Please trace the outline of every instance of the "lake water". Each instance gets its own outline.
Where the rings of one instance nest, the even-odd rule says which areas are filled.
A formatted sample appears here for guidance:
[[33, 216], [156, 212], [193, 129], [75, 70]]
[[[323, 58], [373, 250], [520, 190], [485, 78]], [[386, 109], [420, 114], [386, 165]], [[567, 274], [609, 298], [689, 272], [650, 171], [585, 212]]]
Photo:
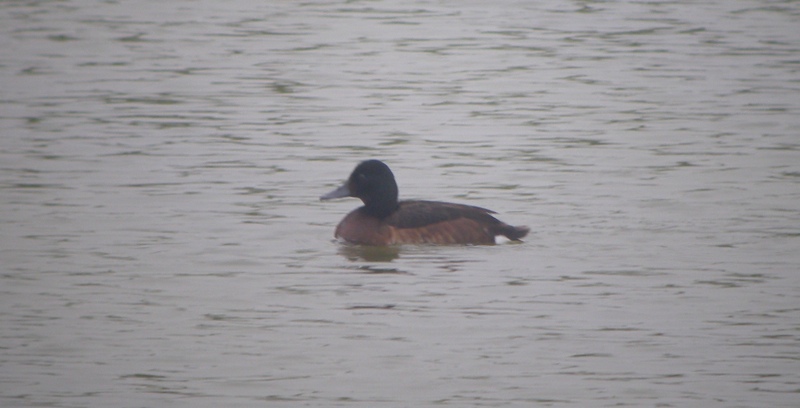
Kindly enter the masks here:
[[[4, 407], [609, 407], [796, 407], [800, 402], [800, 3], [793, 1], [305, 1], [67, 1], [0, 2], [0, 404]], [[492, 208], [506, 222], [532, 228], [524, 243], [492, 246], [369, 248], [348, 247], [333, 240], [334, 225], [359, 201], [318, 202], [318, 197], [340, 183], [360, 160], [386, 160], [397, 176], [402, 197], [451, 201]]]

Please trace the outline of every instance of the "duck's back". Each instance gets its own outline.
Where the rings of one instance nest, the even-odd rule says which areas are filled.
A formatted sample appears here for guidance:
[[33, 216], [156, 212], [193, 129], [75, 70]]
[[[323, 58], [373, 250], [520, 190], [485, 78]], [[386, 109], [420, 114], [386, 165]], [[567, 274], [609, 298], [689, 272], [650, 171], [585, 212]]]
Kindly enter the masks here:
[[516, 241], [526, 235], [529, 230], [525, 227], [516, 227], [505, 224], [492, 216], [493, 211], [480, 207], [433, 201], [408, 200], [398, 202], [398, 209], [384, 219], [379, 219], [366, 214], [362, 207], [351, 212], [339, 225], [336, 230], [336, 236], [353, 243], [372, 245], [411, 244], [427, 243], [434, 244], [495, 244], [495, 236], [502, 235]]

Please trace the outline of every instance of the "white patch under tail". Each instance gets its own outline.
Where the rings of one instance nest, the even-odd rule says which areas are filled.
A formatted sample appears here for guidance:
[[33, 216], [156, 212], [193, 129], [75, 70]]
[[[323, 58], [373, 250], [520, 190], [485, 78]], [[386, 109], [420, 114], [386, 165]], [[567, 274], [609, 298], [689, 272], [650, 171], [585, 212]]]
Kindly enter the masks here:
[[507, 243], [511, 241], [510, 239], [503, 235], [499, 235], [495, 236], [495, 244], [503, 244]]

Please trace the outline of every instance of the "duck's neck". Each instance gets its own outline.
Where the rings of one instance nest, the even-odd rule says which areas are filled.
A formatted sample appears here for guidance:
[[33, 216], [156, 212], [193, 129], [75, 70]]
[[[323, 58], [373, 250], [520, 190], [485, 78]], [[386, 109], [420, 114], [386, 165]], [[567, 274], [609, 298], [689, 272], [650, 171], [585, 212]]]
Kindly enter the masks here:
[[362, 199], [364, 206], [362, 211], [367, 214], [382, 219], [387, 217], [396, 211], [399, 207], [398, 200], [398, 194], [396, 184], [393, 183], [386, 186], [379, 192], [366, 199]]

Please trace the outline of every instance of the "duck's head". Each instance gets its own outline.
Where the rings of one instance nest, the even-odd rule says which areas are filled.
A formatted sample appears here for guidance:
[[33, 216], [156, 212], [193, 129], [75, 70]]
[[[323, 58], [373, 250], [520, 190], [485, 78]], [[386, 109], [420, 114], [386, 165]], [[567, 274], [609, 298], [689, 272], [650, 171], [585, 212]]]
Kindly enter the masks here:
[[336, 189], [320, 197], [320, 200], [327, 200], [345, 197], [355, 197], [361, 199], [364, 204], [364, 208], [368, 213], [381, 217], [388, 215], [396, 209], [398, 204], [398, 188], [393, 173], [386, 164], [378, 160], [368, 160], [362, 162], [355, 168], [346, 182]]

